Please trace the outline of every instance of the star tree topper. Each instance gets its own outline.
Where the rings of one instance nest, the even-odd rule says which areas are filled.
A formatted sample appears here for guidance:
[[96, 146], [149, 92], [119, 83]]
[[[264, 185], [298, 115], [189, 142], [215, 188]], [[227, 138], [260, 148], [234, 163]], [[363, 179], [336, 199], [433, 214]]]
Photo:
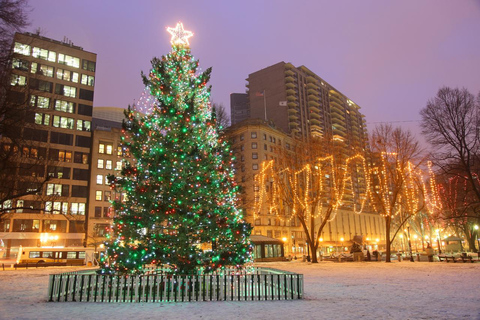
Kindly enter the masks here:
[[175, 28], [167, 27], [167, 31], [172, 35], [170, 43], [171, 42], [172, 45], [184, 45], [189, 46], [189, 43], [188, 38], [192, 37], [193, 36], [193, 32], [185, 30], [184, 29], [182, 22], [178, 22]]

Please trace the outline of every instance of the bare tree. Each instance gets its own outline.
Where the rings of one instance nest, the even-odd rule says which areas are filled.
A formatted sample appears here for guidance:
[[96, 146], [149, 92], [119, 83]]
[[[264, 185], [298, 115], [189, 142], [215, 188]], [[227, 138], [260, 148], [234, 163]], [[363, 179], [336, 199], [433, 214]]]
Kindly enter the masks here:
[[372, 187], [370, 194], [370, 200], [373, 208], [385, 218], [386, 244], [386, 262], [390, 262], [392, 244], [400, 230], [404, 228], [409, 219], [422, 210], [425, 206], [422, 184], [422, 177], [416, 173], [421, 162], [421, 150], [420, 146], [411, 133], [400, 128], [394, 128], [390, 125], [380, 125], [374, 129], [371, 137], [372, 165], [370, 176]]
[[308, 141], [296, 141], [295, 150], [279, 152], [277, 161], [263, 162], [262, 170], [255, 180], [260, 192], [255, 209], [258, 214], [262, 210], [267, 210], [287, 222], [298, 220], [303, 228], [311, 255], [313, 264], [318, 262], [316, 253], [320, 243], [319, 236], [327, 223], [335, 218], [337, 212], [343, 205], [344, 194], [348, 183], [350, 183], [349, 175], [351, 171], [347, 168], [356, 161], [364, 162], [364, 158], [359, 156], [348, 158], [342, 157], [340, 152], [335, 152], [335, 147], [331, 141], [313, 138]]
[[226, 110], [223, 104], [212, 103], [212, 108], [214, 113], [215, 112], [217, 124], [217, 131], [221, 134], [225, 133], [225, 129], [229, 127], [230, 123], [229, 115], [228, 115]]
[[[452, 193], [444, 193], [445, 206], [450, 209], [448, 214], [450, 219], [459, 219], [470, 247], [474, 246], [474, 224], [480, 224], [480, 185], [479, 181], [480, 169], [480, 128], [480, 93], [477, 99], [466, 89], [443, 87], [438, 92], [436, 96], [428, 101], [426, 107], [421, 110], [422, 122], [422, 132], [433, 147], [432, 156], [434, 163], [445, 178], [455, 181], [462, 189]], [[460, 193], [463, 199], [460, 206], [457, 199], [452, 198], [455, 193], [457, 197]]]
[[28, 4], [27, 0], [0, 0], [0, 70], [5, 71], [10, 59], [12, 41], [15, 33], [20, 31], [29, 25], [28, 18], [27, 19]]

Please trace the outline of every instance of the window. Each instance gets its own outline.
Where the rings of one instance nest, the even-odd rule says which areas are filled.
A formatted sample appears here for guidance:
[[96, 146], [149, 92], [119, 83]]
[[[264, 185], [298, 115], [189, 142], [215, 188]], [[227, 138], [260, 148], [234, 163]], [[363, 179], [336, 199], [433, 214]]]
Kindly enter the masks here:
[[241, 162], [244, 162], [245, 160], [245, 156], [243, 155], [241, 155]]
[[58, 63], [61, 64], [62, 64], [76, 68], [79, 68], [80, 64], [80, 62], [79, 58], [78, 58], [60, 53], [58, 56]]
[[122, 148], [121, 146], [117, 146], [117, 156], [122, 156], [123, 153]]
[[102, 207], [95, 207], [95, 217], [99, 218], [100, 216], [101, 218], [102, 212]]
[[257, 138], [257, 133], [255, 132], [251, 132], [251, 138]]
[[74, 215], [85, 215], [85, 203], [71, 203], [71, 214]]
[[263, 134], [263, 140], [267, 140], [267, 135], [265, 134]]
[[72, 192], [71, 196], [73, 197], [77, 197], [86, 198], [88, 195], [88, 187], [86, 186], [81, 186], [73, 185], [72, 188]]
[[101, 143], [99, 145], [98, 153], [100, 154], [104, 154], [105, 152], [105, 144]]
[[77, 120], [77, 130], [84, 131], [91, 131], [91, 122], [86, 120]]
[[112, 169], [112, 160], [106, 160], [106, 162], [105, 169], [110, 170]]
[[96, 63], [88, 60], [83, 59], [85, 60], [82, 60], [82, 69], [89, 71], [95, 72], [95, 69]]
[[110, 184], [109, 180], [108, 175], [105, 175], [105, 185], [110, 185]]
[[88, 159], [89, 155], [88, 153], [79, 152], [75, 152], [74, 155], [74, 163], [80, 163], [87, 164], [89, 163]]
[[38, 74], [49, 77], [53, 77], [54, 73], [54, 69], [52, 66], [42, 65], [35, 62], [32, 62], [31, 67], [31, 73]]
[[49, 92], [50, 93], [52, 92], [53, 84], [54, 83], [46, 81], [35, 79], [31, 79], [31, 88], [34, 89], [45, 92]]
[[92, 116], [93, 108], [92, 106], [81, 104], [79, 104], [78, 107], [78, 113], [79, 115], [83, 115]]
[[60, 84], [56, 84], [55, 89], [55, 93], [61, 95], [74, 98], [76, 97], [76, 87], [69, 86]]
[[100, 201], [102, 200], [102, 192], [103, 191], [97, 190], [95, 194], [95, 200]]
[[106, 145], [106, 154], [107, 154], [111, 155], [113, 152], [113, 146], [111, 145]]
[[55, 110], [64, 112], [69, 113], [74, 113], [75, 111], [75, 103], [67, 101], [59, 100], [55, 100], [55, 104], [54, 108]]
[[267, 144], [264, 144], [264, 150], [265, 150], [269, 149], [267, 148]]
[[96, 178], [96, 184], [99, 185], [103, 184], [103, 175], [97, 175]]
[[40, 96], [32, 95], [31, 97], [30, 104], [33, 108], [34, 107], [45, 109], [48, 109], [49, 107], [50, 102], [50, 98], [48, 98]]
[[47, 184], [46, 193], [46, 195], [53, 195], [64, 196], [68, 196], [69, 185], [53, 184]]
[[81, 84], [90, 86], [94, 86], [94, 76], [86, 75], [87, 74], [82, 74], [81, 80]]
[[73, 168], [73, 180], [79, 180], [88, 181], [89, 179], [89, 173], [87, 169], [85, 169]]
[[54, 116], [53, 118], [53, 122], [52, 126], [58, 128], [60, 128], [73, 129], [74, 123], [74, 119], [72, 118], [58, 116]]
[[73, 72], [68, 70], [62, 69], [57, 69], [56, 75], [57, 79], [78, 83], [79, 78], [79, 74], [77, 72]]
[[113, 208], [109, 207], [104, 207], [103, 210], [103, 216], [104, 218], [108, 218], [113, 217]]
[[76, 141], [75, 145], [79, 147], [90, 148], [91, 144], [91, 137], [85, 136], [81, 136], [77, 135], [76, 137]]
[[117, 161], [116, 164], [115, 170], [120, 170], [118, 171], [122, 170], [122, 161]]
[[102, 159], [98, 159], [97, 162], [97, 168], [102, 169], [104, 168], [104, 160]]
[[[110, 201], [111, 199], [111, 191], [104, 191], [104, 201]], [[108, 207], [107, 208], [108, 210]]]
[[252, 164], [252, 170], [258, 170], [258, 164]]
[[94, 97], [94, 92], [91, 90], [80, 89], [79, 98], [84, 100], [93, 101]]
[[29, 62], [25, 60], [16, 58], [13, 58], [12, 63], [12, 69], [15, 69], [23, 71], [28, 71], [29, 69]]
[[35, 124], [44, 125], [48, 126], [49, 124], [50, 119], [50, 115], [48, 114], [39, 113], [35, 113]]
[[53, 160], [56, 158], [53, 158], [56, 154], [57, 156], [56, 160], [63, 162], [72, 162], [72, 152], [70, 151], [66, 151], [54, 149], [51, 149], [50, 152], [52, 161]]
[[244, 134], [241, 134], [240, 137], [240, 141], [243, 141], [244, 139]]
[[254, 152], [253, 154], [252, 152], [252, 159], [258, 159], [258, 153]]
[[15, 41], [14, 48], [14, 52], [19, 54], [28, 56], [30, 55], [30, 51], [31, 49], [30, 45], [20, 43], [16, 42]]
[[56, 60], [56, 52], [36, 47], [33, 47], [32, 55], [33, 57], [45, 60], [52, 62], [55, 62]]
[[241, 149], [240, 147], [241, 151], [244, 151], [244, 145], [241, 145]]
[[26, 77], [24, 76], [13, 74], [12, 73], [11, 80], [11, 85], [14, 86], [25, 86], [26, 84]]
[[70, 179], [70, 177], [71, 169], [67, 167], [55, 166], [48, 166], [48, 175], [51, 177], [59, 179]]
[[257, 143], [256, 142], [252, 142], [251, 144], [251, 148], [253, 149], [257, 149]]

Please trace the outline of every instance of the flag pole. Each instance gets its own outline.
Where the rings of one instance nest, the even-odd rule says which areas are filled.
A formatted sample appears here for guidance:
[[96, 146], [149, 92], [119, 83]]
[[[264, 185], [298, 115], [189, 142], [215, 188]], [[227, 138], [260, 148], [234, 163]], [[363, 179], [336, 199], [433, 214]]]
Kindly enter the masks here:
[[264, 103], [264, 107], [265, 117], [265, 121], [267, 121], [267, 116], [266, 101], [266, 90], [263, 91]]

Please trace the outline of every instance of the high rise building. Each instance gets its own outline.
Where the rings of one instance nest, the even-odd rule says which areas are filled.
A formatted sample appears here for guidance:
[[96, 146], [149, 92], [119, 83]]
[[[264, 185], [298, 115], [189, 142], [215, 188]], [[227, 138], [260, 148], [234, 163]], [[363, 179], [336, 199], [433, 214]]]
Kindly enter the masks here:
[[248, 98], [248, 94], [244, 93], [231, 93], [230, 98], [231, 124], [233, 125], [249, 118], [250, 113], [249, 111]]
[[4, 149], [21, 150], [16, 168], [12, 169], [9, 181], [14, 181], [16, 190], [21, 192], [20, 180], [43, 185], [38, 193], [14, 199], [3, 205], [12, 208], [0, 223], [0, 239], [4, 239], [6, 248], [22, 246], [53, 245], [72, 246], [85, 244], [85, 218], [87, 214], [88, 201], [90, 149], [92, 141], [91, 128], [96, 62], [96, 54], [86, 51], [70, 42], [63, 42], [30, 33], [17, 33], [14, 38], [12, 67], [11, 92], [17, 101], [24, 101], [25, 125], [18, 129], [18, 136], [22, 137], [19, 144], [4, 136], [1, 142]]
[[250, 74], [247, 79], [248, 96], [249, 100], [250, 118], [258, 118], [274, 122], [279, 129], [299, 139], [307, 139], [311, 136], [325, 137], [340, 142], [342, 147], [350, 154], [365, 150], [367, 144], [366, 123], [359, 106], [324, 80], [304, 66], [295, 67], [290, 63], [281, 62]]

